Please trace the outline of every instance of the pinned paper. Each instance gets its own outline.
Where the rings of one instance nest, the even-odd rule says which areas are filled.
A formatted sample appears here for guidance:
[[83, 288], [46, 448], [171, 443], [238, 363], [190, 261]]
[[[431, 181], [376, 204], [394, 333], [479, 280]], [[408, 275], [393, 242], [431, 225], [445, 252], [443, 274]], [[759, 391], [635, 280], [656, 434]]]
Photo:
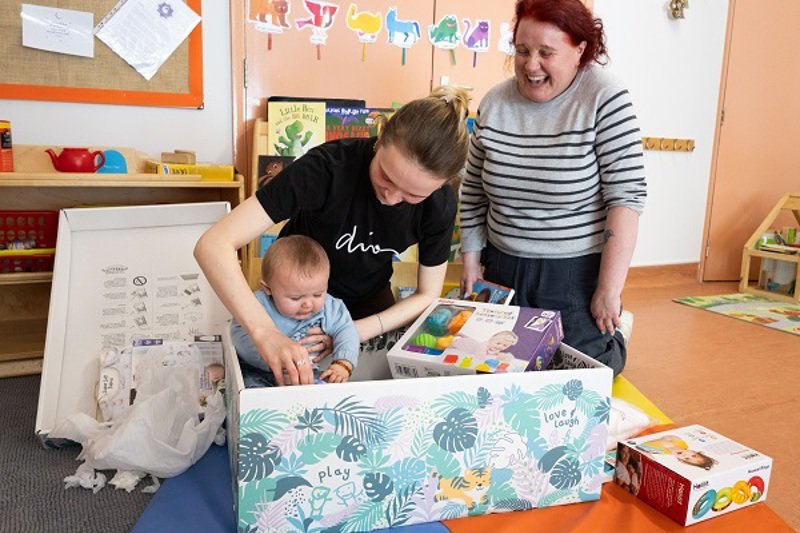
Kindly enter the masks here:
[[405, 20], [397, 18], [397, 7], [393, 7], [386, 13], [386, 28], [388, 35], [388, 43], [402, 48], [402, 65], [406, 65], [406, 50], [415, 45], [421, 37], [420, 25], [418, 21], [414, 20]]
[[509, 23], [504, 22], [500, 24], [500, 35], [497, 46], [497, 49], [501, 52], [509, 56], [515, 55], [515, 47], [513, 41], [513, 31]]
[[249, 14], [248, 19], [255, 23], [255, 29], [260, 32], [264, 32], [268, 33], [268, 50], [272, 50], [272, 34], [281, 34], [286, 30], [290, 29], [289, 15], [291, 10], [291, 5], [288, 0], [250, 0], [249, 5]]
[[491, 24], [489, 20], [483, 19], [477, 19], [474, 23], [469, 19], [463, 18], [464, 28], [464, 38], [462, 43], [465, 47], [473, 52], [473, 68], [476, 67], [478, 53], [484, 53], [488, 51], [490, 46], [490, 42]]
[[188, 36], [201, 19], [197, 14], [182, 1], [178, 0], [121, 0], [117, 4], [95, 28], [95, 35], [140, 73], [145, 79], [150, 80], [169, 57]]
[[461, 41], [461, 34], [457, 16], [453, 14], [449, 14], [442, 17], [437, 24], [429, 25], [428, 30], [429, 39], [432, 45], [443, 50], [450, 50], [452, 63], [456, 65], [456, 59], [454, 50]]
[[360, 42], [362, 43], [362, 62], [366, 60], [366, 45], [377, 42], [378, 34], [382, 28], [383, 24], [383, 19], [381, 13], [375, 13], [367, 11], [362, 11], [358, 12], [357, 4], [350, 4], [348, 9], [346, 21], [347, 27], [356, 33]]
[[321, 60], [321, 45], [326, 44], [327, 38], [327, 32], [334, 23], [339, 6], [335, 4], [313, 0], [303, 0], [304, 6], [310, 17], [296, 20], [295, 24], [298, 30], [308, 26], [313, 30], [310, 39], [311, 43], [316, 45], [317, 59]]
[[94, 13], [26, 4], [22, 4], [20, 14], [22, 21], [22, 45], [26, 47], [65, 54], [87, 57], [94, 57], [94, 42], [93, 33]]

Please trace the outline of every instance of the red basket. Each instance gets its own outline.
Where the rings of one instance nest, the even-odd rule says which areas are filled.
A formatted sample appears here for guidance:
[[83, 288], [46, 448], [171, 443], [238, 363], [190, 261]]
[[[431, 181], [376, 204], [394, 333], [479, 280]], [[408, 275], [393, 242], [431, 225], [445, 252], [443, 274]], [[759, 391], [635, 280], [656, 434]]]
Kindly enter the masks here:
[[[54, 256], [50, 250], [42, 250], [42, 253], [31, 253], [34, 249], [54, 249], [57, 237], [58, 211], [0, 211], [0, 273], [21, 272], [43, 272], [52, 271]], [[16, 250], [26, 250], [25, 254], [15, 253]]]
[[25, 249], [36, 248], [54, 248], [56, 243], [58, 220], [58, 211], [0, 211], [0, 249], [9, 249], [13, 243], [20, 243], [24, 244]]
[[23, 256], [17, 255], [0, 255], [0, 273], [37, 272], [49, 272], [53, 270], [54, 260], [54, 254], [38, 254], [36, 255], [27, 255]]

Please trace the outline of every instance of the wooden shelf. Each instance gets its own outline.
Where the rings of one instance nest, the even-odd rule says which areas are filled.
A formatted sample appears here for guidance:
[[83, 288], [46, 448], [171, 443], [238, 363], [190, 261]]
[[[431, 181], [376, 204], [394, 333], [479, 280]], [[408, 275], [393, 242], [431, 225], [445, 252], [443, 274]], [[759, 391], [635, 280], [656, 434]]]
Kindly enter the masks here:
[[[130, 174], [69, 173], [54, 172], [49, 156], [45, 152], [46, 146], [26, 145], [14, 145], [14, 166], [16, 172], [0, 173], [0, 210], [48, 210], [57, 211], [64, 208], [98, 206], [122, 206], [226, 201], [234, 207], [244, 201], [244, 178], [240, 175], [229, 181], [202, 180], [199, 175], [158, 175], [143, 172], [145, 156], [131, 149], [115, 148], [125, 156]], [[41, 371], [47, 325], [51, 272], [35, 273], [0, 273], [0, 377], [37, 373]], [[247, 271], [249, 256], [242, 254], [242, 268]]]
[[0, 337], [3, 341], [0, 345], [0, 362], [6, 362], [37, 357], [42, 357], [44, 349], [44, 337], [41, 333], [46, 330], [46, 318], [34, 318], [21, 320], [0, 320]]
[[8, 273], [0, 274], [0, 285], [12, 285], [36, 283], [44, 283], [52, 281], [52, 272], [33, 272], [31, 273], [25, 272], [23, 273]]
[[[795, 221], [800, 225], [800, 193], [788, 193], [780, 200], [765, 218], [748, 240], [744, 246], [739, 288], [740, 292], [752, 293], [775, 299], [793, 302], [800, 302], [800, 256], [796, 254], [783, 253], [758, 249], [758, 244], [761, 238], [771, 227], [783, 210], [792, 214]], [[789, 293], [765, 290], [761, 281], [764, 274], [763, 263], [767, 260], [794, 263], [794, 271], [795, 275], [793, 286], [789, 284]], [[762, 262], [762, 273], [759, 277], [759, 284], [753, 286], [750, 282], [751, 258], [760, 258]]]

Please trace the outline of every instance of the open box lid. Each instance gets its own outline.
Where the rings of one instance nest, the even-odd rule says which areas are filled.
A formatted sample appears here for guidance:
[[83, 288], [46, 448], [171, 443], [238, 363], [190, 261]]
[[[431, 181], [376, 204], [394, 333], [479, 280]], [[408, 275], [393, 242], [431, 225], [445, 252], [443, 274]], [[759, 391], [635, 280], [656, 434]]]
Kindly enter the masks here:
[[50, 431], [72, 414], [85, 413], [95, 417], [97, 407], [95, 394], [101, 351], [111, 346], [126, 346], [135, 338], [191, 339], [194, 335], [218, 333], [226, 328], [230, 316], [210, 286], [193, 256], [193, 249], [200, 236], [212, 225], [231, 210], [227, 202], [96, 208], [62, 209], [60, 216], [36, 425], [36, 433], [45, 440]]

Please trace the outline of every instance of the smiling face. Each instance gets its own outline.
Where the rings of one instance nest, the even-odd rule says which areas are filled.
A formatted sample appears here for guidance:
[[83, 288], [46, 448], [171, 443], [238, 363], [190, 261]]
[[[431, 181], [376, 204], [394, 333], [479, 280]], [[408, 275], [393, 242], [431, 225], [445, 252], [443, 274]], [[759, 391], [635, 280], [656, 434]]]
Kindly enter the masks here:
[[497, 334], [490, 338], [487, 344], [486, 353], [489, 355], [497, 354], [504, 351], [515, 344], [516, 344], [516, 339], [510, 335], [506, 334]]
[[519, 21], [516, 34], [514, 63], [518, 91], [524, 97], [532, 101], [540, 103], [550, 101], [568, 88], [577, 74], [581, 56], [586, 46], [585, 41], [574, 46], [569, 35], [554, 25], [540, 22], [532, 18], [525, 18]]
[[262, 287], [272, 298], [277, 309], [283, 316], [299, 320], [303, 320], [320, 311], [324, 305], [327, 292], [329, 269], [324, 267], [308, 275], [304, 275], [296, 270], [292, 270], [288, 268], [275, 275], [267, 282], [261, 282]]
[[402, 202], [413, 204], [420, 203], [444, 184], [444, 180], [423, 168], [393, 144], [386, 144], [379, 142], [376, 146], [376, 152], [370, 166], [370, 179], [377, 198], [383, 205], [396, 205]]

